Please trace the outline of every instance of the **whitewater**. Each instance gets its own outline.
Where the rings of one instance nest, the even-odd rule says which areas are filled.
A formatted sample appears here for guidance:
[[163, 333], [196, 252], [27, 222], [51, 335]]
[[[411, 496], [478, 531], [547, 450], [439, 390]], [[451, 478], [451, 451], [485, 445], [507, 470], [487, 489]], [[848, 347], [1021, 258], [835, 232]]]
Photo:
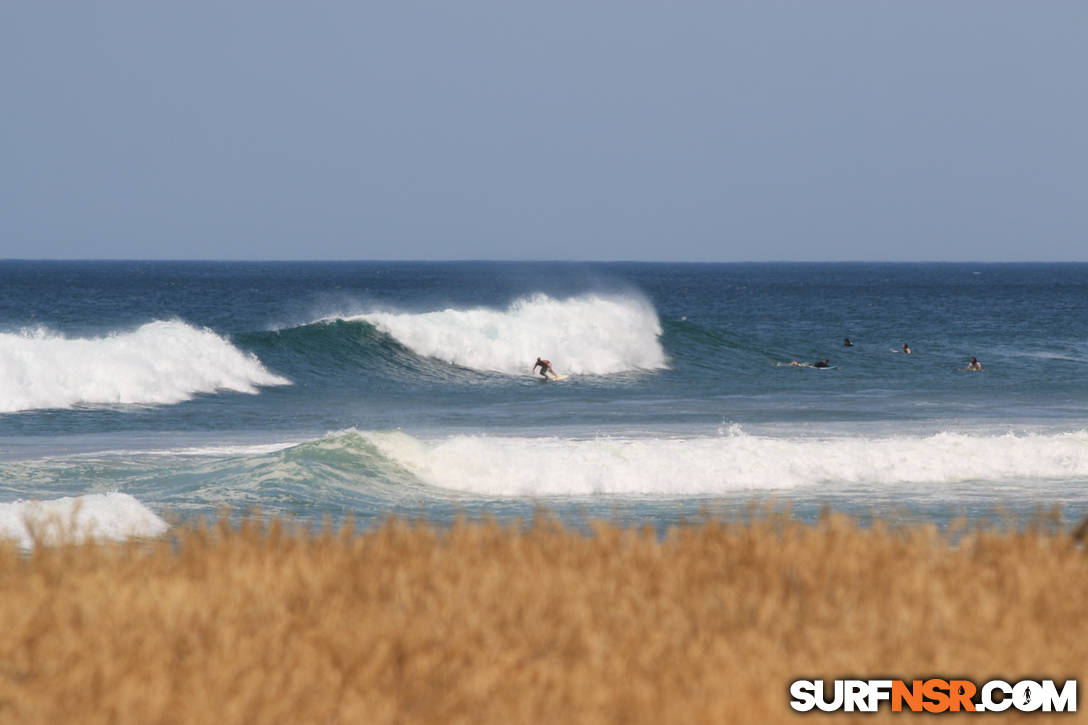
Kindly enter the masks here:
[[624, 494], [677, 496], [721, 494], [742, 489], [774, 490], [830, 482], [892, 486], [900, 484], [949, 484], [975, 480], [1008, 481], [1044, 478], [1088, 478], [1088, 431], [1053, 435], [1021, 435], [977, 436], [949, 433], [923, 437], [864, 438], [852, 437], [826, 439], [752, 436], [733, 426], [727, 435], [705, 438], [651, 439], [607, 437], [588, 439], [459, 436], [428, 444], [401, 434], [368, 436], [390, 459], [433, 486], [488, 495], [513, 496]]
[[197, 328], [179, 321], [153, 321], [131, 331], [120, 331], [96, 338], [70, 338], [41, 327], [16, 333], [0, 333], [0, 413], [79, 406], [174, 404], [189, 399], [196, 394], [227, 390], [256, 394], [259, 386], [286, 385], [291, 381], [269, 372], [253, 355], [245, 353], [211, 330]]
[[565, 373], [603, 375], [613, 373], [667, 368], [667, 359], [659, 340], [662, 330], [655, 310], [644, 298], [636, 296], [608, 297], [593, 294], [558, 300], [543, 293], [513, 300], [505, 309], [478, 308], [441, 310], [419, 313], [384, 311], [365, 312], [337, 319], [359, 320], [371, 323], [417, 354], [472, 369], [522, 375], [538, 357], [554, 359]]
[[166, 522], [129, 494], [111, 492], [41, 501], [18, 501], [10, 503], [0, 503], [0, 538], [14, 541], [21, 548], [30, 550], [36, 542], [48, 544], [60, 541], [82, 542], [90, 539], [113, 541], [121, 541], [133, 538], [150, 538], [164, 534], [170, 528]]

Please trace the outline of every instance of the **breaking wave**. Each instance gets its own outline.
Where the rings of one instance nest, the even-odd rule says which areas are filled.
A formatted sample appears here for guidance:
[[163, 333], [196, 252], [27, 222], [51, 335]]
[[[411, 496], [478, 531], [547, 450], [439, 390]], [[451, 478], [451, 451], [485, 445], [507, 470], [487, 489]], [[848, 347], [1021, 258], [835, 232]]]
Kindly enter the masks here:
[[[697, 438], [615, 438], [503, 437], [456, 435], [430, 442], [399, 432], [346, 432], [330, 437], [347, 450], [365, 450], [367, 470], [383, 479], [382, 466], [402, 480], [406, 472], [429, 486], [484, 495], [515, 496], [615, 494], [622, 495], [714, 495], [749, 489], [779, 489], [833, 482], [884, 485], [909, 484], [947, 484], [966, 481], [1004, 481], [1030, 479], [1088, 479], [1088, 431], [1056, 434], [969, 435], [945, 432], [927, 436], [812, 438], [754, 436], [733, 427], [720, 436]], [[375, 452], [386, 460], [378, 467]]]
[[140, 405], [173, 404], [187, 400], [196, 394], [227, 390], [255, 394], [259, 386], [291, 384], [289, 380], [269, 372], [256, 357], [241, 350], [211, 330], [194, 327], [180, 321], [154, 321], [129, 332], [120, 332], [97, 338], [70, 338], [44, 330], [0, 334], [0, 413], [81, 406]]
[[160, 535], [169, 529], [168, 524], [130, 495], [116, 492], [37, 501], [19, 501], [12, 503], [0, 503], [0, 540], [14, 540], [21, 548], [30, 549], [36, 540], [41, 543], [54, 543], [62, 540], [75, 543], [88, 539], [124, 540], [133, 537], [151, 537]]
[[390, 311], [375, 311], [342, 317], [348, 321], [365, 321], [417, 354], [472, 369], [524, 375], [538, 356], [549, 359], [560, 373], [600, 374], [667, 368], [667, 359], [659, 339], [662, 329], [656, 312], [650, 303], [640, 297], [587, 295], [558, 300], [542, 293], [516, 300], [505, 309], [473, 308], [414, 313]]

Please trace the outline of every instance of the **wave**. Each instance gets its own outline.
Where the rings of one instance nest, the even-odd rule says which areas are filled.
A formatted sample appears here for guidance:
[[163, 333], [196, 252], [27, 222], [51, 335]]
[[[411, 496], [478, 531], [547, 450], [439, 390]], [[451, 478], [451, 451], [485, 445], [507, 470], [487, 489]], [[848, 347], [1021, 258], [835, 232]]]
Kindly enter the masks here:
[[487, 308], [455, 309], [418, 313], [390, 311], [371, 311], [339, 318], [348, 321], [366, 321], [416, 354], [471, 369], [516, 375], [527, 373], [537, 356], [550, 359], [559, 373], [602, 374], [667, 368], [667, 358], [659, 340], [662, 330], [655, 309], [640, 297], [587, 295], [563, 299], [538, 294], [518, 299], [502, 310]]
[[735, 375], [737, 371], [751, 371], [784, 358], [789, 359], [789, 355], [767, 349], [752, 339], [723, 328], [706, 327], [686, 318], [665, 321], [663, 339], [670, 354], [684, 361], [685, 366], [706, 371], [717, 376], [721, 374], [723, 362], [731, 366]]
[[733, 426], [718, 436], [695, 438], [637, 438], [605, 437], [590, 439], [458, 435], [427, 441], [398, 431], [344, 431], [285, 449], [247, 469], [265, 482], [318, 480], [359, 490], [379, 484], [397, 489], [415, 484], [472, 494], [507, 497], [602, 494], [671, 496], [724, 495], [744, 490], [783, 489], [827, 483], [876, 485], [923, 484], [1044, 479], [1088, 479], [1088, 431], [1056, 434], [969, 435], [945, 432], [929, 436], [855, 437], [823, 438], [755, 436]]
[[924, 437], [903, 436], [880, 439], [853, 437], [826, 439], [761, 437], [732, 428], [723, 436], [691, 439], [625, 438], [576, 439], [463, 436], [427, 443], [399, 433], [366, 435], [385, 456], [432, 486], [479, 494], [508, 496], [617, 494], [640, 495], [714, 495], [749, 489], [779, 489], [830, 482], [885, 485], [904, 484], [942, 484], [978, 480], [1057, 479], [1088, 478], [1088, 431], [1050, 435], [973, 436], [946, 432]]
[[196, 394], [226, 390], [255, 394], [259, 386], [284, 385], [291, 381], [269, 372], [255, 356], [243, 352], [215, 332], [178, 321], [154, 321], [129, 332], [120, 332], [97, 338], [70, 338], [43, 330], [0, 334], [0, 413], [81, 406], [138, 405], [173, 404], [187, 400]]
[[296, 378], [326, 379], [337, 371], [357, 376], [363, 370], [368, 375], [413, 380], [430, 379], [448, 383], [452, 377], [464, 379], [464, 370], [454, 370], [447, 364], [435, 359], [420, 356], [371, 323], [361, 319], [350, 320], [332, 318], [296, 327], [279, 330], [246, 333], [238, 337], [247, 347], [260, 351], [262, 358], [274, 361], [282, 368], [290, 370]]
[[0, 503], [0, 540], [13, 540], [23, 549], [31, 549], [36, 540], [43, 543], [54, 543], [61, 540], [77, 543], [89, 538], [119, 541], [134, 537], [151, 537], [160, 535], [169, 529], [168, 524], [130, 495], [116, 492], [38, 501], [19, 501], [12, 503]]
[[[33, 482], [47, 482], [50, 487], [127, 489], [158, 509], [205, 514], [228, 507], [236, 511], [259, 509], [268, 514], [291, 515], [314, 508], [362, 512], [408, 511], [474, 500], [610, 496], [642, 499], [729, 496], [753, 492], [827, 486], [832, 490], [853, 484], [863, 490], [918, 491], [919, 486], [937, 496], [948, 487], [953, 497], [959, 484], [970, 483], [983, 495], [1001, 487], [1051, 481], [1088, 484], [1088, 431], [1056, 434], [969, 435], [945, 432], [927, 436], [809, 438], [801, 436], [756, 436], [734, 426], [716, 436], [663, 438], [633, 437], [580, 438], [460, 435], [425, 440], [399, 431], [345, 430], [302, 442], [241, 446], [207, 446], [169, 450], [119, 451], [0, 464], [0, 480], [18, 481], [22, 499], [39, 496]], [[95, 536], [156, 536], [165, 526], [136, 500], [121, 494], [95, 494], [56, 502], [0, 504], [0, 538], [31, 539], [21, 521], [29, 511], [56, 513], [65, 524], [79, 505], [80, 523], [92, 519]]]

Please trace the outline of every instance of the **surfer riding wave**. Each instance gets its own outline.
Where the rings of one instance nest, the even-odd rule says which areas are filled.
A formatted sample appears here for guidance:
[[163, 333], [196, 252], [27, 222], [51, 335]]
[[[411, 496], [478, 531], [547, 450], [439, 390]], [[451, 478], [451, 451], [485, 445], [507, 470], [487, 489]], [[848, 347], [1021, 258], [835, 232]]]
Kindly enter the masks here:
[[531, 374], [535, 374], [539, 366], [540, 370], [540, 374], [543, 378], [547, 379], [549, 371], [554, 379], [558, 379], [560, 376], [554, 369], [550, 361], [538, 357], [531, 370]]

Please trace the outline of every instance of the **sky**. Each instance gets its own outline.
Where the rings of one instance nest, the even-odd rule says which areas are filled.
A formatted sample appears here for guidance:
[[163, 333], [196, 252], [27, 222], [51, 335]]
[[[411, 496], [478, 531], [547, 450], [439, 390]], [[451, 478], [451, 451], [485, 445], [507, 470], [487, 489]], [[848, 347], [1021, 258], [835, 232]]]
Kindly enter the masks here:
[[1088, 261], [1088, 2], [985, 0], [648, 2], [643, 0], [362, 1], [194, 0], [179, 2], [61, 0], [0, 3], [0, 259], [495, 259], [695, 261]]

